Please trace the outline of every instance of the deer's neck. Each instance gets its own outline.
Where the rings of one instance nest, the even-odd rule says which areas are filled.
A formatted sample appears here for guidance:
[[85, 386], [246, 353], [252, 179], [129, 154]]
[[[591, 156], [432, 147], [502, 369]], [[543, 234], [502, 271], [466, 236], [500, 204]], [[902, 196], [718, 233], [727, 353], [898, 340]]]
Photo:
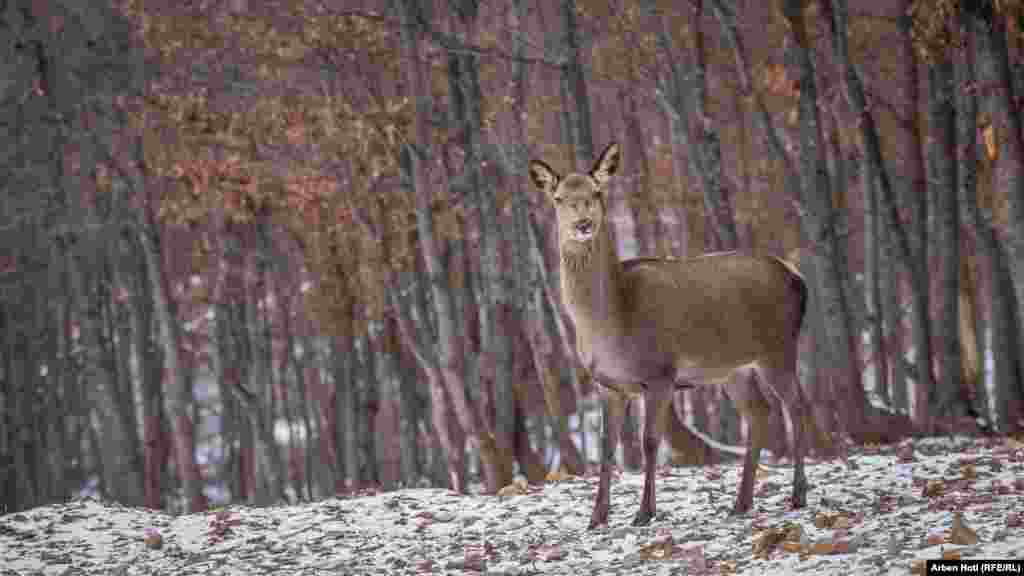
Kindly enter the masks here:
[[581, 324], [592, 326], [596, 323], [601, 326], [610, 327], [617, 325], [621, 320], [623, 298], [622, 294], [621, 265], [618, 261], [606, 225], [589, 244], [579, 245], [563, 242], [560, 249], [561, 267], [561, 279], [563, 298], [570, 314], [579, 329]]

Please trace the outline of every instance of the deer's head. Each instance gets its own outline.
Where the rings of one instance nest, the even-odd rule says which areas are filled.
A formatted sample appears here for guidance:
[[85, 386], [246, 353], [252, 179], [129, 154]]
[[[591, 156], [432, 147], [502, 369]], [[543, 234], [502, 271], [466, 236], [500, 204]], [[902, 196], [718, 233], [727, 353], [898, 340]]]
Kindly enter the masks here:
[[562, 177], [544, 162], [535, 160], [530, 163], [529, 170], [531, 178], [536, 186], [546, 194], [555, 206], [560, 242], [563, 248], [569, 248], [573, 243], [587, 245], [593, 240], [606, 224], [606, 184], [618, 167], [620, 152], [618, 145], [613, 142], [607, 146], [588, 173], [571, 173]]

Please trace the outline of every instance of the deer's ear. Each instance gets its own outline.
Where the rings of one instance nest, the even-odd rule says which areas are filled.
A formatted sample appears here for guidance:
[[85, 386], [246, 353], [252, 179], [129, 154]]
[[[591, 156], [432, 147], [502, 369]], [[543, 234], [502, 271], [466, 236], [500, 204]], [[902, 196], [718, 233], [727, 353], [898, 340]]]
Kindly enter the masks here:
[[532, 160], [529, 165], [529, 174], [532, 181], [536, 187], [550, 196], [554, 191], [561, 177], [544, 162], [537, 160]]
[[621, 156], [619, 147], [617, 143], [611, 142], [601, 154], [591, 170], [590, 175], [597, 183], [603, 187], [617, 170]]

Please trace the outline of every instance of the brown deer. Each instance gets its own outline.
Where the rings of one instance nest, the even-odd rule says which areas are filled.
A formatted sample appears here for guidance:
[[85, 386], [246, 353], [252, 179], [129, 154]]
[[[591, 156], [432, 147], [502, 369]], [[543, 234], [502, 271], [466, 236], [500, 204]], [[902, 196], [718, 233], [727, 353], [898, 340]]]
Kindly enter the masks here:
[[[795, 424], [793, 443], [794, 474], [791, 503], [796, 508], [806, 506], [807, 484], [804, 471], [804, 439], [810, 411], [796, 376], [797, 342], [805, 309], [807, 290], [803, 278], [790, 264], [778, 258], [741, 255], [735, 252], [710, 254], [686, 260], [643, 258], [618, 262], [610, 233], [605, 187], [619, 165], [620, 149], [614, 142], [604, 150], [589, 173], [572, 173], [563, 177], [542, 161], [532, 161], [528, 170], [535, 185], [549, 196], [556, 208], [562, 300], [575, 326], [577, 347], [583, 363], [605, 391], [602, 404], [601, 464], [598, 490], [590, 522], [590, 529], [608, 523], [611, 467], [622, 426], [621, 396], [642, 395], [644, 404], [643, 445], [645, 479], [641, 504], [632, 524], [645, 526], [655, 515], [655, 468], [659, 441], [658, 420], [670, 408], [673, 390], [694, 385], [725, 381], [736, 369], [749, 366], [757, 370], [767, 390], [780, 396]], [[726, 389], [750, 425], [741, 483], [732, 513], [747, 512], [752, 505], [754, 476], [769, 426], [770, 406], [757, 386], [730, 386]]]

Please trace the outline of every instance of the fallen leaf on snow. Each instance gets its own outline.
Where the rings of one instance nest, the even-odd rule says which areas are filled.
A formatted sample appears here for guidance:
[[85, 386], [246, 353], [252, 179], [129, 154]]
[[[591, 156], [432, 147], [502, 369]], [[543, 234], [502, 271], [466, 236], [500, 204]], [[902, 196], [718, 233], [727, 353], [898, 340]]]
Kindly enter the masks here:
[[545, 479], [546, 482], [551, 482], [555, 483], [563, 481], [571, 478], [571, 475], [565, 472], [563, 469], [559, 468], [548, 473]]
[[941, 496], [944, 491], [944, 482], [941, 480], [929, 480], [924, 486], [921, 496], [927, 498]]
[[961, 473], [964, 479], [972, 480], [977, 478], [977, 471], [972, 464], [968, 464], [962, 467]]
[[518, 479], [516, 481], [500, 489], [497, 494], [500, 497], [508, 497], [518, 495], [523, 495], [527, 493], [527, 487], [525, 481]]

